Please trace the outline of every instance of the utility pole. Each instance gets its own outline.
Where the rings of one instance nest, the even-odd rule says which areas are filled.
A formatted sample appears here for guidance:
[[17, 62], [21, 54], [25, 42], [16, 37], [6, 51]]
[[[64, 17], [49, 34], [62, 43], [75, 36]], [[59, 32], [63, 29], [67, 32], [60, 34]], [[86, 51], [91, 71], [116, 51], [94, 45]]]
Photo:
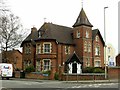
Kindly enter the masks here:
[[106, 43], [106, 26], [105, 28], [106, 25], [105, 20], [106, 22], [105, 18], [106, 20], [105, 15], [105, 10], [109, 7], [104, 7], [104, 35], [105, 47], [105, 52], [104, 50], [105, 55], [104, 53], [105, 57], [104, 59], [105, 65], [105, 79], [107, 79], [107, 73], [106, 60], [106, 46], [107, 48]]

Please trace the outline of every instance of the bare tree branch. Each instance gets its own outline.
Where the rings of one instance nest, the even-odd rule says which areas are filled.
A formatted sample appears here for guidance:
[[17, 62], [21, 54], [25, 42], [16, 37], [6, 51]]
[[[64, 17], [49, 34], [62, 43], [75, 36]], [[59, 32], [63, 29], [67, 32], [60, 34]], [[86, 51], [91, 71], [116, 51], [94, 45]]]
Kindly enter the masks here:
[[22, 23], [21, 25], [19, 17], [15, 16], [13, 15], [15, 14], [10, 14], [8, 15], [2, 16], [1, 19], [0, 27], [2, 34], [2, 48], [6, 50], [7, 51], [9, 49], [11, 49], [21, 44], [22, 41], [24, 37], [24, 35], [22, 34], [24, 34], [23, 30], [22, 32], [20, 31], [24, 29], [22, 29]]

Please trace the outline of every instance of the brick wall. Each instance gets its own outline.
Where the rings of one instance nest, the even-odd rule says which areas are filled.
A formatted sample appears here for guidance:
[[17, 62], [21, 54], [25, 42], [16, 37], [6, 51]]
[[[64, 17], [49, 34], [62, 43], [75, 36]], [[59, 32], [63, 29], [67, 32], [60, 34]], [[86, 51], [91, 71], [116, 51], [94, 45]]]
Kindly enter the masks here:
[[120, 55], [119, 53], [116, 57], [116, 66], [120, 66]]
[[[71, 81], [78, 80], [104, 80], [105, 79], [105, 75], [103, 74], [79, 74], [81, 75], [72, 74], [66, 75], [68, 74], [62, 74], [60, 78], [59, 76], [60, 80], [65, 80], [63, 81], [69, 80], [73, 80]], [[108, 78], [109, 79], [116, 79], [120, 78], [120, 67], [109, 67], [108, 70], [108, 74], [107, 72]], [[51, 76], [44, 76], [43, 74], [39, 73], [26, 73], [25, 76], [25, 78], [40, 79], [47, 79], [54, 80], [54, 76], [50, 75]], [[20, 72], [16, 71], [18, 72], [15, 72], [15, 76], [16, 78], [20, 78]]]
[[111, 67], [109, 68], [108, 69], [108, 79], [118, 79], [119, 78], [120, 80], [120, 67]]
[[103, 77], [106, 77], [102, 74], [79, 74], [81, 75], [70, 74], [72, 75], [68, 74], [70, 75], [65, 74], [62, 76], [62, 80], [66, 81], [70, 81], [81, 80], [104, 80], [105, 78]]
[[[96, 60], [100, 60], [101, 61], [100, 64], [101, 62], [101, 67], [104, 67], [104, 48], [103, 43], [98, 34], [95, 36], [98, 36], [98, 40], [97, 42], [94, 38], [93, 45], [93, 55], [94, 61], [93, 63], [94, 65]], [[100, 46], [100, 55], [95, 55], [95, 50], [96, 46]]]
[[[61, 80], [68, 81], [68, 80], [72, 81], [79, 80], [103, 80], [104, 79], [104, 75], [102, 74], [84, 74], [80, 75], [70, 74], [72, 75], [68, 74], [70, 75], [64, 74], [63, 73], [62, 78], [58, 79]], [[52, 76], [46, 76], [41, 73], [35, 73], [31, 72], [33, 73], [25, 73], [25, 78], [34, 79], [42, 79], [46, 80], [51, 79], [49, 80], [53, 80], [55, 79], [50, 77]], [[15, 72], [15, 76], [16, 78], [20, 78], [20, 72]]]
[[[43, 79], [47, 80], [50, 79], [50, 76], [46, 76], [41, 73], [36, 73], [32, 72], [30, 73], [25, 73], [25, 78], [32, 79]], [[21, 78], [20, 72], [16, 71], [15, 74], [15, 78]]]

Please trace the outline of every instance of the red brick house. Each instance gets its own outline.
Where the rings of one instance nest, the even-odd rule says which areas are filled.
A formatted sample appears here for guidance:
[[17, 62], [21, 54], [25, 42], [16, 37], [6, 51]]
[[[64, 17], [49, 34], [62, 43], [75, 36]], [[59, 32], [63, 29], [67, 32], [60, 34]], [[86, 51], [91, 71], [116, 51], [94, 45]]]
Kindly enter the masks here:
[[22, 70], [22, 53], [18, 50], [13, 50], [15, 49], [8, 51], [3, 51], [2, 54], [2, 62], [5, 63], [3, 62], [7, 63], [11, 63], [13, 66], [14, 70]]
[[69, 74], [75, 73], [79, 74], [81, 73], [83, 68], [88, 67], [104, 67], [104, 42], [99, 30], [98, 29], [92, 30], [93, 25], [90, 23], [83, 9], [83, 7], [75, 23], [72, 28], [70, 27], [69, 27], [58, 25], [51, 23], [44, 23], [38, 31], [34, 26], [31, 30], [31, 32], [27, 38], [22, 42], [21, 47], [23, 47], [23, 56], [24, 70], [26, 66], [33, 65], [36, 69], [36, 71], [45, 71], [50, 70], [53, 77], [56, 72], [61, 73], [65, 73], [67, 70]]

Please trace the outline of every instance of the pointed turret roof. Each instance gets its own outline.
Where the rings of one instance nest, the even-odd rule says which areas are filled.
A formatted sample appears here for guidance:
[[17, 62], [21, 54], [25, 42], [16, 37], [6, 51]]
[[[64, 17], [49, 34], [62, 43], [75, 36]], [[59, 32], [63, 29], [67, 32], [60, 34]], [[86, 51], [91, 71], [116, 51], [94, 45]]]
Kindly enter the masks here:
[[72, 26], [75, 27], [83, 25], [93, 27], [93, 26], [89, 21], [87, 17], [83, 8], [82, 8], [80, 13], [74, 25]]

